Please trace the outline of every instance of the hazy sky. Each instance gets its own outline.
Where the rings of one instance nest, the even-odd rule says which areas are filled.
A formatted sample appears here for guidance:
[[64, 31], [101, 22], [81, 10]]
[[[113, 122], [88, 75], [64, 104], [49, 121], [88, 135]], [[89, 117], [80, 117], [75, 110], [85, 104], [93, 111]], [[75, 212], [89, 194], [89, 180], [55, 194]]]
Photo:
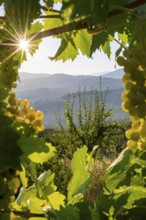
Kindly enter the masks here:
[[[59, 41], [50, 37], [49, 38], [43, 39], [43, 41], [40, 45], [39, 49], [33, 57], [32, 58], [29, 54], [28, 59], [28, 61], [23, 62], [21, 66], [20, 71], [26, 72], [37, 73], [47, 73], [51, 74], [56, 73], [77, 74], [84, 74], [99, 73], [104, 72], [111, 71], [115, 70], [115, 66], [114, 53], [111, 57], [110, 61], [105, 54], [100, 52], [96, 52], [93, 57], [93, 59], [89, 59], [86, 57], [82, 55], [78, 56], [74, 61], [69, 60], [64, 63], [61, 61], [52, 61], [48, 59], [49, 56], [53, 56], [55, 53], [59, 45]], [[115, 50], [116, 44], [113, 44], [112, 49]]]

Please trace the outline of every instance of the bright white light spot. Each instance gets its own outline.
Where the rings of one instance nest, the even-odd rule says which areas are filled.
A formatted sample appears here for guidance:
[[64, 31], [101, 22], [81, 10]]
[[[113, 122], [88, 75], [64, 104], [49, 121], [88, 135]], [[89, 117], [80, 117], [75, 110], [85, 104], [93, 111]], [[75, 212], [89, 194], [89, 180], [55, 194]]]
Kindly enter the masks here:
[[27, 51], [29, 46], [29, 43], [27, 41], [23, 40], [21, 40], [19, 44], [20, 44], [20, 48], [25, 51]]

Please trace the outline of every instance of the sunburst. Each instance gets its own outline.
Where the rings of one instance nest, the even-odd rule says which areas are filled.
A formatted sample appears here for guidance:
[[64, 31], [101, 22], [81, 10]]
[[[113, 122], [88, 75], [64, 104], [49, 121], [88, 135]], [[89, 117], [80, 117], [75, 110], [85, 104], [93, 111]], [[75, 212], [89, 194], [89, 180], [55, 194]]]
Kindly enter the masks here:
[[27, 40], [23, 39], [21, 39], [19, 43], [20, 50], [21, 48], [23, 51], [28, 52], [29, 48], [29, 42]]
[[[33, 39], [34, 38], [27, 39], [27, 29], [26, 30], [22, 32], [22, 30], [17, 30], [17, 27], [16, 29], [14, 24], [13, 26], [13, 20], [12, 22], [10, 17], [9, 20], [10, 25], [9, 27], [5, 26], [1, 26], [1, 29], [3, 29], [5, 33], [5, 37], [3, 41], [0, 41], [0, 48], [2, 45], [2, 49], [3, 47], [7, 47], [9, 52], [9, 55], [2, 60], [1, 59], [0, 64], [4, 63], [5, 62], [11, 58], [15, 55], [19, 53], [20, 57], [20, 63], [21, 61], [22, 63], [25, 53], [27, 57], [27, 55], [35, 45], [32, 43]], [[11, 30], [10, 28], [11, 25]], [[27, 21], [25, 22], [27, 23]], [[27, 24], [26, 25], [27, 28]]]

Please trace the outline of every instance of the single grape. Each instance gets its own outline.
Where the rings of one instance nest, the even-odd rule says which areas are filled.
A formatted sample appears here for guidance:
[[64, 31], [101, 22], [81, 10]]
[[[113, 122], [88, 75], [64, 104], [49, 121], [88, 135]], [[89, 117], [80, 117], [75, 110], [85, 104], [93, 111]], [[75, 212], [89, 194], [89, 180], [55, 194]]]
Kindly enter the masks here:
[[126, 108], [126, 111], [128, 111], [134, 107], [132, 106], [130, 100], [126, 100], [123, 104], [122, 106], [125, 110]]
[[[133, 116], [135, 118], [135, 115], [136, 117], [138, 113], [138, 109], [135, 107], [134, 107], [130, 109], [129, 112], [130, 116]], [[133, 119], [136, 120], [137, 120], [137, 119]]]
[[125, 134], [127, 139], [130, 139], [132, 132], [133, 134], [133, 129], [129, 129], [128, 132], [127, 130]]
[[38, 127], [42, 125], [42, 121], [41, 120], [37, 120], [34, 122], [34, 126]]
[[20, 186], [20, 181], [18, 177], [13, 177], [12, 180], [11, 180], [8, 182], [9, 188], [13, 190], [17, 190]]
[[126, 101], [127, 100], [127, 96], [128, 92], [126, 91], [122, 93], [121, 97], [123, 101]]
[[28, 111], [28, 114], [27, 117], [29, 120], [31, 122], [35, 120], [35, 114], [33, 113], [29, 113], [31, 111]]
[[146, 130], [145, 130], [141, 128], [140, 131], [140, 135], [142, 138], [146, 138]]
[[141, 50], [142, 52], [140, 44], [139, 46], [137, 45], [135, 45], [133, 46], [132, 46], [130, 50], [133, 56], [134, 57], [138, 59], [139, 57], [140, 59], [141, 54]]
[[17, 102], [17, 105], [22, 105], [22, 101], [23, 103], [22, 99], [19, 98], [16, 102]]
[[12, 97], [16, 98], [16, 93], [15, 92], [11, 92], [10, 91], [9, 96]]
[[127, 143], [128, 148], [132, 149], [134, 149], [132, 150], [137, 149], [138, 145], [138, 143], [132, 140], [129, 140]]
[[136, 73], [134, 79], [137, 85], [139, 86], [143, 86], [145, 83], [145, 78], [142, 72], [140, 70], [138, 73], [137, 71], [137, 75]]
[[146, 114], [146, 103], [140, 103], [138, 106], [138, 117], [141, 118], [145, 118]]
[[125, 85], [125, 89], [127, 90], [131, 90], [131, 88], [132, 88], [134, 84], [131, 82], [127, 82]]
[[135, 58], [131, 58], [129, 62], [130, 67], [133, 69], [133, 67], [136, 71], [140, 65], [140, 61], [139, 60]]
[[139, 142], [138, 147], [140, 150], [146, 150], [146, 142]]
[[39, 132], [40, 131], [43, 131], [45, 128], [43, 124], [37, 128]]
[[129, 73], [125, 73], [122, 78], [122, 82], [125, 84], [128, 82], [132, 82], [131, 75]]
[[137, 142], [139, 140], [140, 136], [140, 135], [139, 131], [135, 131], [131, 133], [130, 139]]
[[42, 120], [44, 117], [44, 113], [40, 111], [37, 111], [35, 114], [35, 119], [38, 120]]
[[28, 112], [28, 109], [24, 108], [20, 109], [20, 112], [21, 116], [26, 116]]
[[32, 106], [29, 110], [29, 113], [35, 114], [35, 110]]
[[13, 107], [14, 106], [16, 106], [16, 99], [13, 97], [9, 97], [8, 100], [9, 105]]
[[16, 88], [17, 86], [16, 82], [13, 82], [12, 84], [12, 88]]
[[23, 103], [24, 108], [28, 108], [30, 105], [30, 104], [29, 100], [25, 99]]
[[122, 56], [118, 56], [120, 57], [117, 57], [117, 62], [119, 66], [124, 66], [126, 62], [126, 61]]
[[126, 48], [123, 52], [123, 56], [127, 58], [133, 57], [132, 56], [131, 50], [127, 49]]
[[141, 124], [140, 121], [137, 121], [132, 123], [132, 128], [136, 130], [140, 128]]

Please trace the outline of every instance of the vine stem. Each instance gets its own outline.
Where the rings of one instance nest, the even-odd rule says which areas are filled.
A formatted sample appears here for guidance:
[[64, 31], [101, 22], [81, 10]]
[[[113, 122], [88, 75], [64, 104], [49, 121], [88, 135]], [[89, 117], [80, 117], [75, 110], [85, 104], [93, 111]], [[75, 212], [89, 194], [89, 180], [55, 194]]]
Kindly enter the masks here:
[[45, 217], [46, 219], [45, 214], [41, 213], [33, 213], [28, 210], [26, 211], [22, 211], [12, 210], [11, 212], [15, 215], [28, 218], [34, 217], [32, 218], [37, 217], [41, 217], [45, 219]]
[[115, 38], [114, 37], [114, 41], [119, 44], [122, 48], [126, 49], [126, 47]]

